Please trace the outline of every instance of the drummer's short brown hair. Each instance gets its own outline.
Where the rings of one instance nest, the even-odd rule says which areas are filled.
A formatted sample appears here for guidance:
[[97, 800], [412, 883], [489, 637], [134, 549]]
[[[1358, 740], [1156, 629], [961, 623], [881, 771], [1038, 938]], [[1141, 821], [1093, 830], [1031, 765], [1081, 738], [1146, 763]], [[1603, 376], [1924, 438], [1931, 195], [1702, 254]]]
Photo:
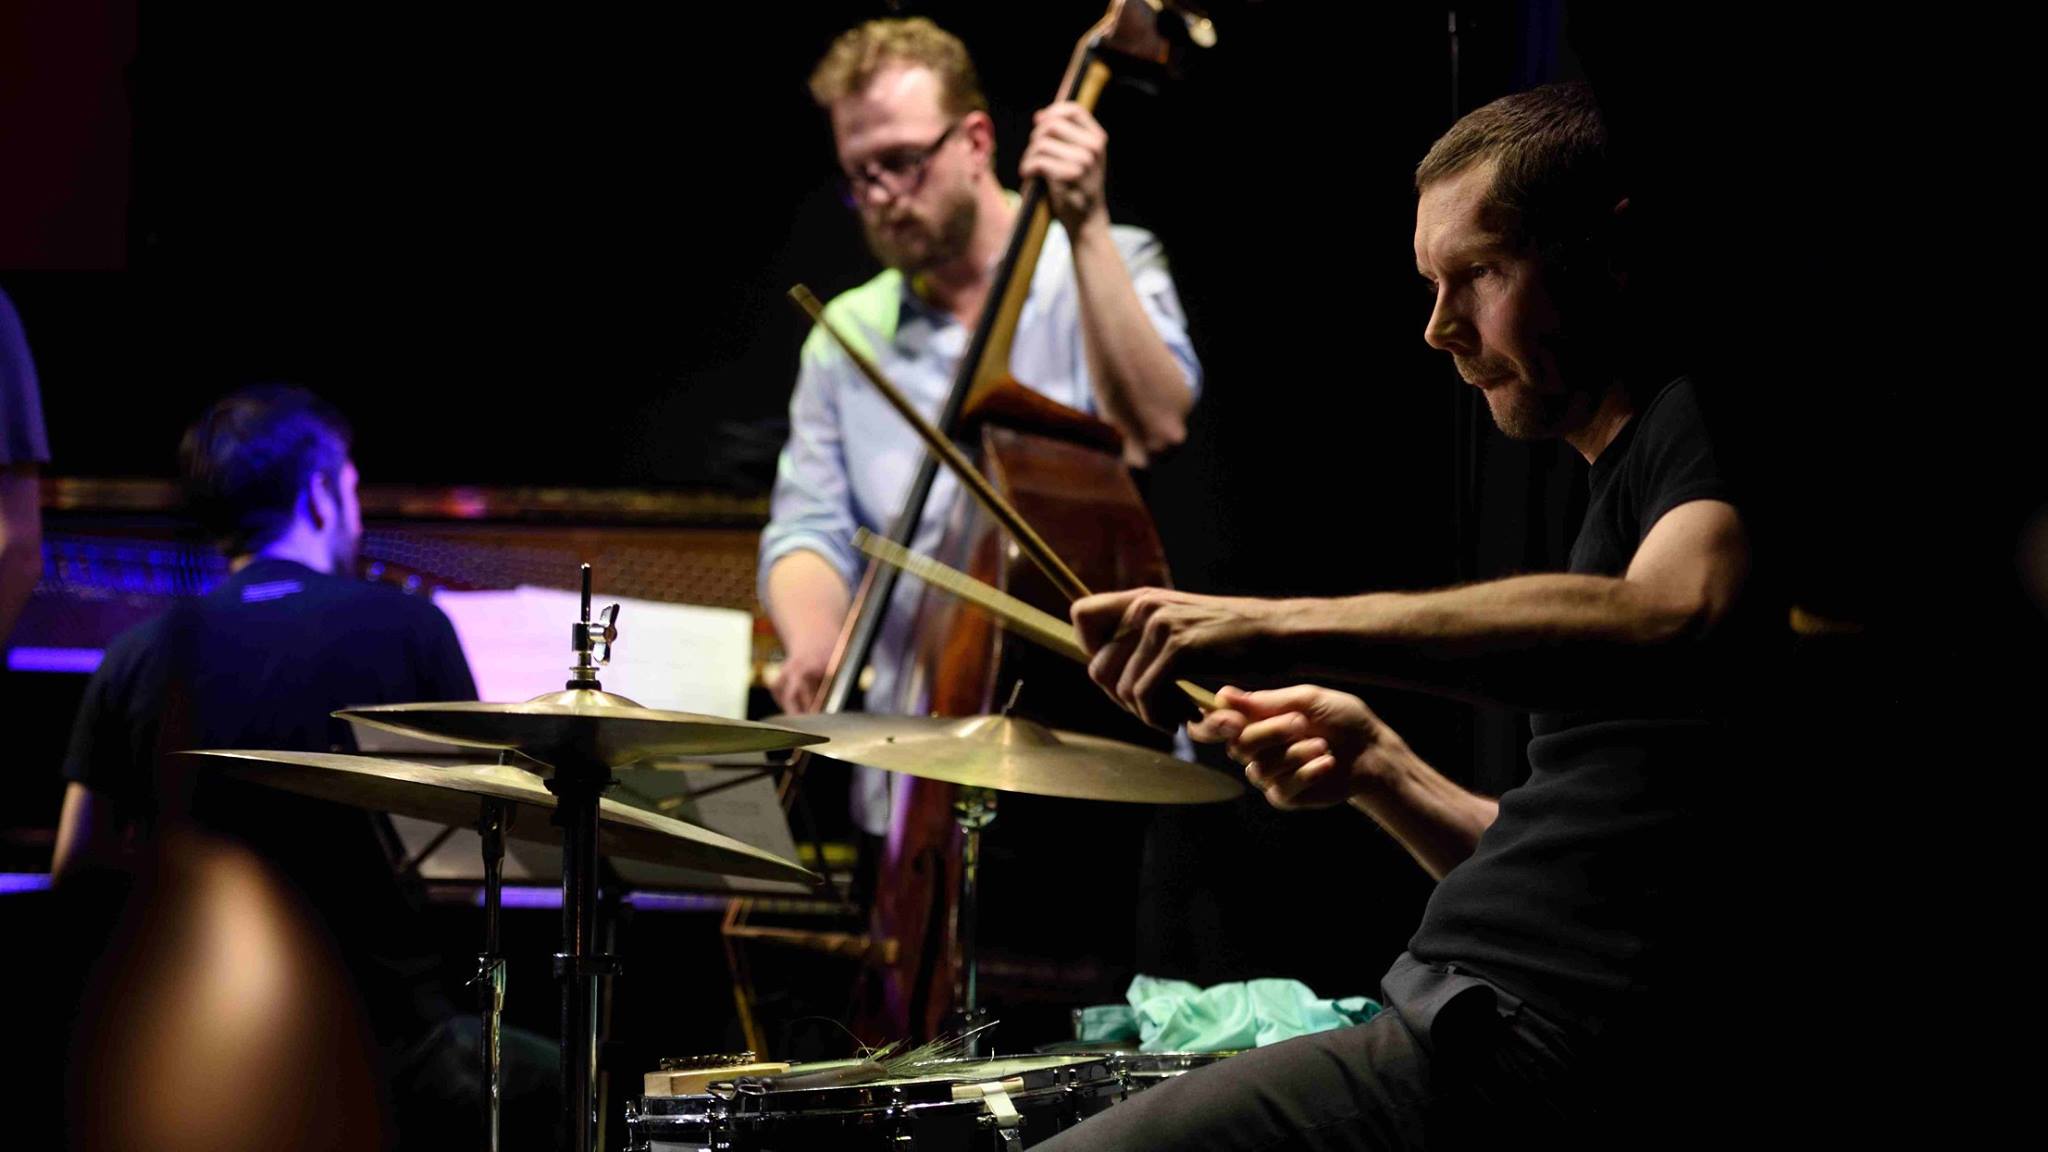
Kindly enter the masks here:
[[1494, 211], [1511, 237], [1552, 255], [1581, 246], [1588, 237], [1603, 236], [1623, 191], [1618, 168], [1611, 160], [1607, 127], [1592, 89], [1581, 81], [1547, 85], [1502, 97], [1465, 115], [1433, 145], [1417, 169], [1414, 182], [1417, 193], [1490, 161], [1495, 167], [1485, 206]]

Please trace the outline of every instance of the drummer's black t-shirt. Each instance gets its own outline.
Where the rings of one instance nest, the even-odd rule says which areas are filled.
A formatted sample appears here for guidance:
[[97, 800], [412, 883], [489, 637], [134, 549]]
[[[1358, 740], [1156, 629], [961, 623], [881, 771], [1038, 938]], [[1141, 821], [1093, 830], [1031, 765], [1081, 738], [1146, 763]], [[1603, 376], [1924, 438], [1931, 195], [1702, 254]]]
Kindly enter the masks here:
[[[1735, 776], [1723, 753], [1728, 690], [1740, 687], [1729, 662], [1754, 648], [1747, 641], [1723, 642], [1695, 684], [1654, 710], [1632, 705], [1572, 714], [1534, 714], [1528, 781], [1501, 796], [1498, 819], [1484, 834], [1474, 855], [1449, 873], [1435, 890], [1409, 948], [1418, 960], [1475, 972], [1560, 1018], [1596, 1031], [1619, 1018], [1663, 1007], [1640, 999], [1646, 994], [1682, 994], [1704, 953], [1712, 867], [1728, 850], [1709, 843], [1709, 831], [1728, 832], [1709, 818], [1724, 803]], [[1594, 462], [1589, 473], [1589, 505], [1570, 556], [1570, 572], [1620, 577], [1657, 521], [1680, 504], [1706, 499], [1738, 503], [1724, 460], [1718, 456], [1691, 380], [1667, 383]], [[1754, 604], [1724, 626], [1723, 634], [1754, 634], [1763, 609]]]
[[476, 688], [451, 624], [431, 602], [386, 587], [319, 573], [290, 561], [258, 559], [210, 594], [117, 637], [85, 691], [65, 763], [64, 777], [88, 786], [123, 813], [151, 821], [160, 811], [187, 812], [202, 828], [240, 840], [276, 863], [325, 922], [362, 993], [380, 1042], [392, 1047], [412, 1041], [454, 1012], [440, 983], [440, 960], [425, 934], [416, 887], [396, 876], [388, 821], [380, 815], [257, 787], [158, 753], [197, 747], [355, 752], [350, 727], [329, 714], [348, 706], [440, 700], [474, 700]]

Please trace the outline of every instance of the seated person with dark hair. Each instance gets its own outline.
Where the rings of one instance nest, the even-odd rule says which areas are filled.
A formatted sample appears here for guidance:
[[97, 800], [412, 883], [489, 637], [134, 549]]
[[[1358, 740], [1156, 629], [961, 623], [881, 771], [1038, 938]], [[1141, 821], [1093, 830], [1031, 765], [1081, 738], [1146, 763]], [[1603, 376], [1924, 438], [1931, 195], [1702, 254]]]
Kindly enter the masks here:
[[[83, 865], [119, 862], [134, 843], [187, 827], [245, 844], [278, 868], [320, 918], [356, 986], [388, 1073], [402, 1147], [474, 1142], [482, 1112], [476, 1018], [458, 1016], [442, 979], [442, 959], [430, 943], [415, 882], [394, 868], [395, 838], [384, 816], [238, 782], [169, 753], [202, 747], [355, 752], [351, 728], [330, 713], [348, 706], [476, 698], [474, 683], [451, 624], [431, 602], [358, 580], [353, 571], [362, 532], [349, 425], [332, 407], [300, 388], [268, 386], [237, 392], [214, 405], [186, 434], [179, 454], [191, 509], [231, 559], [231, 576], [217, 590], [117, 637], [86, 689], [64, 766], [67, 781], [53, 870], [60, 881]], [[554, 1129], [554, 1051], [535, 1036], [507, 1031], [506, 1134], [546, 1141]]]

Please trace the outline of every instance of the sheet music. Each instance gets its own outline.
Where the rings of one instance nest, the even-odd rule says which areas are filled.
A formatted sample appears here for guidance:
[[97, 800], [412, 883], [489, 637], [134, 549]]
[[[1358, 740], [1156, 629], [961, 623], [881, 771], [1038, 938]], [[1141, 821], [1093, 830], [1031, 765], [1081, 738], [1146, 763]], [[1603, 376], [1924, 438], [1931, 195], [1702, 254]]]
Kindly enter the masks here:
[[[744, 719], [751, 669], [752, 617], [743, 611], [601, 596], [593, 601], [594, 612], [618, 602], [620, 637], [599, 677], [607, 690], [652, 708]], [[518, 701], [564, 688], [572, 661], [569, 626], [580, 616], [579, 593], [524, 585], [509, 591], [437, 592], [435, 602], [451, 620], [483, 700]], [[757, 769], [712, 768], [661, 770], [641, 766], [619, 770], [620, 783], [607, 797], [705, 827], [793, 861], [798, 852], [770, 776]], [[635, 888], [689, 891], [807, 894], [804, 885], [734, 877], [613, 858], [609, 864]], [[481, 839], [473, 829], [458, 829], [421, 862], [420, 874], [430, 881], [482, 882]], [[355, 729], [361, 751], [422, 759], [490, 760], [493, 754], [366, 728]], [[560, 877], [560, 851], [555, 847], [507, 840], [504, 874], [507, 883], [554, 883]], [[409, 855], [416, 856], [445, 829], [439, 825], [403, 817], [391, 819]]]
[[[744, 719], [751, 670], [752, 617], [738, 610], [599, 596], [593, 600], [593, 611], [618, 603], [620, 638], [600, 676], [606, 690], [629, 698], [646, 707]], [[525, 586], [509, 591], [437, 592], [434, 602], [449, 616], [475, 676], [480, 700], [515, 701], [562, 689], [572, 660], [569, 645], [571, 624], [579, 617], [580, 595], [572, 591]]]

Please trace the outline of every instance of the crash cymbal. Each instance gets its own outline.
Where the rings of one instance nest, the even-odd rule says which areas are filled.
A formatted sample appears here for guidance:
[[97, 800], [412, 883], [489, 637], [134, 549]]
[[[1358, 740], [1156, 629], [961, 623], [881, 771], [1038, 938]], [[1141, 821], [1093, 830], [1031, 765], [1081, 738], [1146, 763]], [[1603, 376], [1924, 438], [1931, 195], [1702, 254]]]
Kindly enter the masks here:
[[333, 714], [349, 722], [467, 747], [516, 750], [545, 764], [564, 756], [593, 759], [614, 767], [657, 756], [711, 756], [792, 748], [821, 742], [822, 737], [744, 720], [644, 708], [626, 698], [597, 690], [579, 689], [546, 694], [521, 703], [458, 702], [381, 705], [340, 710]]
[[[507, 802], [506, 834], [514, 839], [560, 844], [560, 830], [550, 821], [557, 800], [537, 775], [516, 767], [491, 763], [425, 764], [367, 756], [283, 751], [220, 750], [187, 753], [258, 784], [337, 803], [459, 827], [475, 827], [485, 800]], [[808, 870], [750, 845], [687, 823], [605, 799], [600, 801], [598, 836], [599, 854], [736, 876], [814, 883], [819, 879]]]
[[771, 723], [829, 738], [830, 743], [813, 753], [838, 760], [966, 786], [1068, 798], [1156, 804], [1201, 803], [1229, 800], [1243, 793], [1243, 785], [1232, 776], [1158, 752], [1109, 739], [1053, 729], [1016, 717], [939, 718], [840, 713], [772, 716]]

